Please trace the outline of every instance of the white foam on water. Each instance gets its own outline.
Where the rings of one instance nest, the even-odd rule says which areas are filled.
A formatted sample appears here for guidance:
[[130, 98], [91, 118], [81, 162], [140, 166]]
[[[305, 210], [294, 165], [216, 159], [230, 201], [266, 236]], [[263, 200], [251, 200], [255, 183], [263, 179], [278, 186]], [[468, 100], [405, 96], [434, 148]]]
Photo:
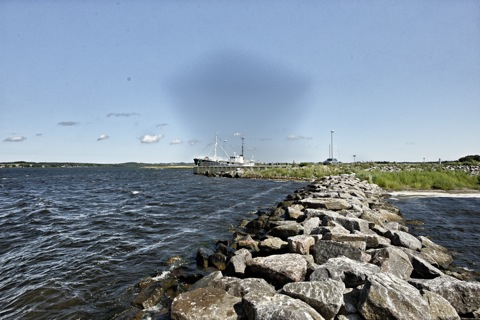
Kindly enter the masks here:
[[152, 277], [152, 280], [155, 281], [159, 281], [164, 279], [168, 277], [167, 276], [172, 272], [168, 271], [163, 271], [162, 273], [154, 277]]
[[398, 191], [396, 192], [390, 192], [389, 195], [393, 197], [394, 201], [399, 199], [394, 197], [434, 197], [455, 198], [480, 198], [480, 192], [470, 191], [472, 192], [459, 192], [437, 191]]

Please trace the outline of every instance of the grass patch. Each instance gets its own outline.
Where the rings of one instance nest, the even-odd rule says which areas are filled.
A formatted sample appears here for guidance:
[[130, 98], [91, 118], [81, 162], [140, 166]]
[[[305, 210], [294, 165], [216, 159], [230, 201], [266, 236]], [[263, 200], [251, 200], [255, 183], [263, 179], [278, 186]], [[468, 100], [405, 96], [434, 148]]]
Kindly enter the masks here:
[[[480, 190], [480, 176], [476, 176], [460, 170], [444, 170], [441, 166], [430, 164], [410, 164], [380, 165], [373, 163], [360, 163], [358, 164], [347, 164], [333, 165], [311, 164], [294, 165], [286, 167], [276, 167], [255, 171], [247, 171], [243, 177], [247, 178], [270, 179], [287, 179], [310, 180], [332, 175], [355, 173], [358, 178], [374, 183], [385, 189], [390, 190], [461, 190], [469, 189], [474, 190]], [[385, 172], [389, 168], [392, 172]]]

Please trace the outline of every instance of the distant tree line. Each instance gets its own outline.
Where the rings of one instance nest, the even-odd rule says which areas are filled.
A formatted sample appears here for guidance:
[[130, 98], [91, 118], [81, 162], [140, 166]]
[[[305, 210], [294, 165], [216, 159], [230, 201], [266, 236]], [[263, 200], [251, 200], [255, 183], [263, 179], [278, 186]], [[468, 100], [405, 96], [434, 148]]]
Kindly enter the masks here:
[[458, 160], [459, 162], [466, 163], [475, 163], [480, 162], [480, 155], [470, 155], [463, 157]]

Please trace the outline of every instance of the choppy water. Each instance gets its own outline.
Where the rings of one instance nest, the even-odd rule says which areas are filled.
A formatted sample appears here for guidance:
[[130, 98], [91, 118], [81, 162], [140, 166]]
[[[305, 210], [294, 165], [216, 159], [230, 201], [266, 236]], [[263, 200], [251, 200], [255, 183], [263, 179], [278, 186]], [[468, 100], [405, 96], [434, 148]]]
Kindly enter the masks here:
[[[305, 186], [307, 182], [289, 182], [211, 178], [193, 175], [190, 170], [166, 170], [111, 168], [81, 168], [35, 169], [0, 169], [0, 319], [109, 319], [129, 306], [134, 285], [143, 277], [159, 275], [169, 267], [164, 263], [169, 257], [178, 255], [192, 260], [199, 246], [212, 244], [215, 240], [229, 237], [228, 227], [239, 223], [241, 218], [252, 218], [252, 214], [258, 207], [274, 205], [296, 189]], [[479, 205], [480, 198], [471, 202], [462, 200], [427, 200], [407, 197], [396, 201], [406, 218], [426, 220], [418, 234], [432, 235], [434, 240], [452, 248], [458, 253], [456, 260], [478, 270]], [[446, 236], [451, 229], [455, 231], [453, 236]]]
[[126, 293], [143, 277], [160, 273], [167, 268], [164, 262], [171, 256], [180, 255], [190, 259], [201, 244], [212, 244], [215, 240], [229, 237], [228, 225], [237, 225], [242, 218], [250, 216], [261, 205], [274, 205], [296, 189], [307, 183], [222, 179], [216, 179], [193, 175], [191, 170], [179, 170], [70, 168], [60, 169], [16, 169], [0, 170], [0, 319], [108, 319], [128, 306], [130, 296]]
[[444, 194], [440, 196], [436, 195], [412, 196], [399, 196], [390, 201], [400, 209], [405, 220], [413, 222], [409, 224], [410, 233], [419, 236], [428, 236], [435, 242], [448, 248], [454, 256], [454, 265], [478, 272], [480, 272], [480, 198], [478, 194], [474, 196], [468, 195], [453, 195], [449, 196]]

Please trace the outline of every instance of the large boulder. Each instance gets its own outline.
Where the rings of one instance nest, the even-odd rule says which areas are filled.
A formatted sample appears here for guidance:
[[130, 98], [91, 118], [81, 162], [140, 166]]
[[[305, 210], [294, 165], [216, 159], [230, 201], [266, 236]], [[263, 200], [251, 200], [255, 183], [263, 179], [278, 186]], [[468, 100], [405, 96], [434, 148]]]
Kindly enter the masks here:
[[269, 253], [281, 253], [285, 252], [286, 253], [288, 249], [288, 242], [283, 240], [280, 238], [271, 236], [267, 236], [264, 240], [260, 241], [259, 245], [259, 249], [264, 252]]
[[370, 260], [370, 256], [363, 251], [351, 245], [346, 243], [328, 240], [323, 240], [317, 242], [311, 249], [312, 254], [316, 263], [321, 264], [327, 262], [330, 258], [334, 258], [344, 256], [354, 260], [362, 261], [366, 261]]
[[296, 253], [304, 255], [308, 255], [310, 251], [310, 248], [315, 244], [315, 240], [312, 236], [302, 235], [296, 235], [298, 236], [290, 237], [288, 239], [288, 244], [289, 252]]
[[275, 292], [275, 288], [263, 279], [259, 278], [250, 278], [242, 279], [234, 277], [223, 277], [210, 282], [209, 286], [222, 289], [228, 293], [234, 296], [238, 297], [242, 297], [246, 294], [253, 291], [262, 292], [268, 292], [273, 293]]
[[456, 311], [446, 299], [439, 295], [435, 293], [431, 292], [427, 290], [423, 290], [421, 293], [424, 298], [427, 302], [430, 308], [430, 312], [432, 320], [460, 320], [460, 318]]
[[348, 287], [355, 287], [365, 283], [367, 277], [379, 272], [380, 272], [380, 268], [378, 266], [368, 263], [364, 263], [350, 259], [346, 257], [331, 258], [324, 264], [315, 269], [310, 276], [310, 281], [324, 281], [330, 279], [341, 281]]
[[358, 306], [359, 311], [365, 319], [379, 320], [388, 319], [396, 319], [400, 320], [407, 319], [422, 319], [426, 320], [431, 319], [430, 310], [428, 303], [421, 295], [418, 290], [407, 282], [389, 273], [379, 273], [368, 277], [359, 299]]
[[265, 279], [277, 287], [281, 287], [289, 282], [296, 282], [305, 280], [305, 277], [307, 269], [307, 261], [299, 254], [288, 253], [290, 254], [272, 255], [265, 257], [260, 257], [254, 258], [248, 261], [247, 262], [246, 272], [247, 276], [260, 277]]
[[283, 288], [283, 292], [291, 297], [300, 299], [308, 304], [321, 314], [326, 319], [333, 319], [338, 312], [343, 303], [343, 295], [345, 288], [344, 282], [329, 279], [322, 281], [315, 281], [288, 283]]
[[394, 231], [388, 230], [385, 234], [386, 237], [390, 239], [393, 245], [399, 246], [407, 248], [418, 251], [422, 248], [422, 244], [420, 240], [414, 236], [406, 232], [402, 231]]
[[244, 274], [246, 266], [246, 261], [252, 259], [252, 254], [246, 249], [245, 248], [235, 251], [234, 255], [230, 258], [226, 266], [226, 271], [225, 269], [226, 274], [231, 275], [240, 275]]
[[295, 299], [286, 295], [276, 293], [254, 292], [247, 293], [243, 298], [243, 306], [246, 314], [249, 320], [323, 320], [324, 318], [314, 309], [306, 303], [298, 299]]
[[294, 223], [293, 224], [289, 224], [281, 225], [275, 227], [270, 230], [269, 233], [271, 236], [281, 238], [281, 239], [286, 241], [289, 237], [301, 234], [303, 232], [303, 228], [300, 224]]
[[344, 199], [336, 198], [308, 198], [300, 201], [303, 206], [308, 208], [319, 209], [324, 209], [338, 211], [346, 209], [352, 209], [352, 204], [348, 201]]
[[426, 290], [436, 293], [445, 298], [455, 309], [459, 315], [471, 313], [480, 309], [480, 283], [463, 281], [445, 275], [445, 276], [436, 277], [435, 279], [410, 279], [409, 282], [410, 283], [419, 289]]
[[304, 235], [309, 235], [313, 232], [312, 231], [319, 227], [320, 223], [320, 218], [318, 217], [312, 217], [307, 219], [302, 223], [303, 225], [304, 231]]
[[423, 255], [428, 257], [430, 261], [433, 260], [434, 262], [433, 264], [441, 268], [446, 269], [452, 264], [453, 258], [451, 254], [448, 249], [442, 246], [435, 243], [426, 237], [421, 236], [417, 238], [421, 241], [423, 248], [422, 246], [421, 252]]
[[173, 301], [171, 307], [171, 318], [174, 320], [199, 320], [208, 319], [217, 320], [225, 320], [230, 319], [235, 320], [244, 316], [241, 304], [242, 299], [229, 294], [223, 290], [218, 288], [206, 287], [183, 293], [177, 296]]
[[372, 263], [380, 267], [380, 272], [389, 272], [402, 279], [408, 279], [413, 271], [413, 267], [408, 255], [400, 249], [393, 246], [383, 248], [372, 251], [372, 258], [371, 263]]

